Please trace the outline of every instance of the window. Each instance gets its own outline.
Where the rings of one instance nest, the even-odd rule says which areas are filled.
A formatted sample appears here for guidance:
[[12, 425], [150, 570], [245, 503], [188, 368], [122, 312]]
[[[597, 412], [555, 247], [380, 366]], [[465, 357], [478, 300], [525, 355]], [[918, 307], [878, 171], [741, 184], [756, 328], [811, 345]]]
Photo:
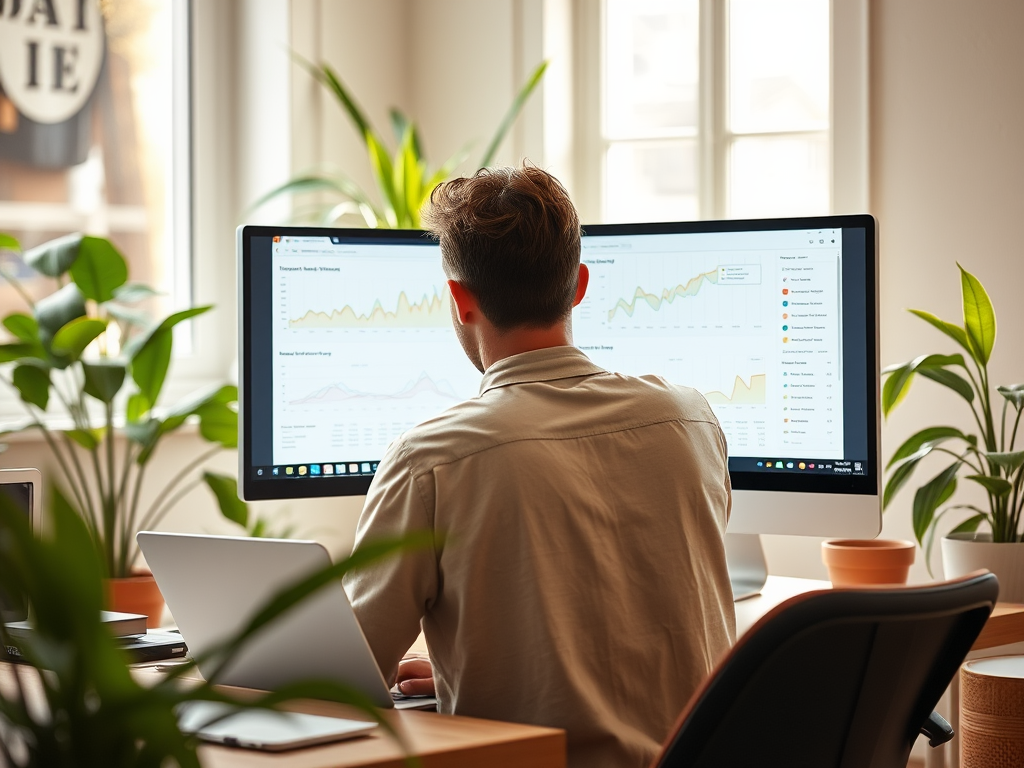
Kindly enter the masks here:
[[600, 27], [598, 119], [590, 123], [600, 127], [589, 160], [600, 167], [600, 211], [604, 222], [826, 214], [832, 210], [833, 137], [831, 129], [833, 71], [830, 0], [603, 0]]
[[[163, 293], [152, 312], [165, 313], [190, 303], [190, 202], [188, 84], [188, 4], [186, 0], [49, 0], [45, 2], [0, 3], [0, 230], [18, 238], [25, 249], [74, 230], [106, 236], [116, 243], [130, 264], [130, 279], [151, 284]], [[3, 266], [23, 280], [31, 294], [50, 293], [49, 279], [37, 276], [12, 253], [0, 253]], [[0, 281], [0, 303], [9, 308], [22, 303], [6, 281]], [[177, 348], [189, 345], [185, 334]]]

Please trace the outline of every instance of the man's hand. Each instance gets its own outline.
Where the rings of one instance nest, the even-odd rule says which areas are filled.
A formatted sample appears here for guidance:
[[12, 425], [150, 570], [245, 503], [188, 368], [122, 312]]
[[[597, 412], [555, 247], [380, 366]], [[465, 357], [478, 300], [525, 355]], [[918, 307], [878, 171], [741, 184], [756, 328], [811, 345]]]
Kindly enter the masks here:
[[402, 694], [411, 696], [416, 695], [422, 695], [431, 696], [435, 695], [435, 688], [430, 661], [424, 658], [406, 658], [399, 663], [397, 678], [397, 688]]

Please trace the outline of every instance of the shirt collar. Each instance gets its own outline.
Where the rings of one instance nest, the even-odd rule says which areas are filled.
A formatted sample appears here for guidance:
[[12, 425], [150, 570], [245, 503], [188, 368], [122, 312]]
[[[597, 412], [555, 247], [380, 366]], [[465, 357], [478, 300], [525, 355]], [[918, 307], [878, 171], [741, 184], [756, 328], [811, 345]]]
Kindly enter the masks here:
[[485, 371], [480, 387], [480, 396], [492, 389], [515, 384], [563, 379], [605, 373], [606, 371], [590, 361], [588, 357], [576, 347], [568, 346], [559, 346], [540, 349], [514, 355], [495, 362]]

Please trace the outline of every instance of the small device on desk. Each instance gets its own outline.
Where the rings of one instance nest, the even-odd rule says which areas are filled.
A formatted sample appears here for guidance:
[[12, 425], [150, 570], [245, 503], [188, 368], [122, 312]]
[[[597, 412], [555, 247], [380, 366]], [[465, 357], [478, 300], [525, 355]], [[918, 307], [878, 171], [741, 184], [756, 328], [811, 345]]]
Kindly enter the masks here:
[[[581, 258], [591, 271], [587, 295], [573, 313], [573, 341], [599, 366], [631, 375], [654, 374], [701, 391], [718, 417], [727, 439], [734, 504], [727, 546], [736, 597], [757, 593], [766, 576], [760, 532], [868, 539], [880, 531], [878, 308], [877, 229], [870, 215], [755, 220], [585, 226]], [[480, 376], [465, 358], [451, 323], [446, 284], [437, 243], [421, 232], [242, 226], [238, 230], [240, 318], [240, 490], [246, 500], [365, 494], [386, 446], [402, 431], [477, 393]]]
[[274, 710], [236, 710], [232, 714], [232, 707], [218, 702], [196, 701], [182, 705], [178, 712], [179, 726], [184, 733], [193, 733], [202, 740], [225, 745], [274, 752], [329, 743], [366, 735], [377, 727], [377, 723]]

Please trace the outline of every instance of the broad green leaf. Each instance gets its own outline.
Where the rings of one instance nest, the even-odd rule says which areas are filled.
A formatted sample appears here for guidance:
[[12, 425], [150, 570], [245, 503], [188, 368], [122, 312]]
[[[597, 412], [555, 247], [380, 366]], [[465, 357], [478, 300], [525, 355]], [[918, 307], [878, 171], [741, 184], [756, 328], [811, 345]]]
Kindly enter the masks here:
[[142, 395], [150, 403], [156, 403], [158, 399], [169, 368], [173, 345], [173, 332], [168, 329], [159, 329], [150, 335], [143, 346], [131, 359], [131, 374]]
[[19, 392], [21, 400], [37, 407], [42, 410], [46, 409], [49, 399], [49, 392], [51, 385], [50, 374], [48, 369], [32, 364], [19, 364], [14, 369], [12, 376], [12, 382]]
[[883, 491], [883, 500], [882, 507], [884, 511], [901, 488], [907, 482], [921, 460], [931, 452], [934, 447], [926, 443], [914, 453], [891, 464], [891, 471]]
[[297, 177], [275, 188], [259, 198], [249, 207], [248, 211], [254, 211], [266, 203], [284, 194], [298, 194], [321, 191], [328, 191], [343, 195], [357, 202], [373, 208], [372, 202], [369, 196], [360, 186], [347, 177], [340, 175], [309, 174]]
[[238, 413], [226, 404], [215, 402], [210, 402], [198, 408], [195, 412], [200, 420], [200, 434], [208, 441], [218, 443], [225, 448], [236, 448], [238, 444]]
[[43, 348], [37, 344], [14, 343], [16, 344], [6, 344], [0, 345], [0, 363], [22, 360], [27, 358], [36, 359], [42, 359], [45, 355]]
[[373, 130], [368, 120], [355, 100], [344, 86], [335, 72], [328, 64], [324, 63], [318, 66], [304, 58], [293, 53], [293, 58], [308, 71], [325, 87], [333, 94], [355, 125], [360, 136], [364, 137]]
[[987, 516], [983, 514], [977, 514], [960, 523], [948, 532], [951, 534], [957, 533], [974, 532], [977, 530], [981, 523], [987, 520]]
[[152, 297], [158, 296], [162, 294], [146, 284], [134, 282], [126, 282], [112, 290], [113, 299], [119, 302], [132, 304]]
[[988, 461], [1006, 470], [1008, 475], [1015, 473], [1024, 463], [1024, 451], [1016, 451], [1012, 452], [982, 452]]
[[114, 290], [126, 283], [128, 275], [128, 269], [124, 258], [111, 242], [103, 238], [87, 236], [81, 238], [78, 251], [78, 256], [70, 268], [71, 278], [79, 287], [86, 298], [101, 303], [114, 299]]
[[404, 139], [407, 128], [411, 127], [412, 131], [412, 147], [416, 158], [421, 160], [424, 156], [424, 152], [422, 148], [422, 144], [415, 125], [410, 121], [397, 109], [393, 107], [388, 111], [394, 137], [397, 144], [401, 145], [404, 141]]
[[125, 433], [129, 439], [137, 444], [144, 446], [150, 446], [161, 430], [161, 422], [157, 419], [151, 419], [141, 421], [130, 421], [124, 426]]
[[398, 213], [404, 202], [396, 193], [393, 177], [393, 166], [387, 151], [374, 133], [367, 133], [365, 138], [372, 171], [384, 201], [384, 213], [390, 228], [398, 228]]
[[196, 413], [199, 408], [209, 404], [227, 405], [238, 401], [238, 391], [235, 385], [214, 385], [201, 389], [187, 396], [170, 408], [167, 416], [186, 416]]
[[961, 273], [964, 325], [968, 338], [977, 360], [984, 366], [990, 359], [996, 336], [996, 319], [993, 307], [986, 290], [978, 279], [958, 264]]
[[921, 310], [910, 309], [911, 313], [932, 325], [957, 342], [960, 346], [973, 355], [973, 352], [965, 330], [961, 327], [943, 320], [928, 312]]
[[14, 237], [8, 234], [0, 233], [0, 250], [6, 250], [20, 252], [21, 248], [19, 241]]
[[970, 382], [952, 371], [942, 368], [923, 367], [918, 370], [919, 374], [951, 389], [969, 402], [973, 402], [975, 395], [974, 389]]
[[933, 522], [935, 511], [952, 496], [956, 489], [956, 475], [962, 463], [958, 461], [949, 466], [918, 489], [913, 502], [913, 524], [915, 536], [919, 544], [923, 544], [924, 536]]
[[209, 472], [203, 472], [203, 479], [213, 493], [217, 500], [220, 511], [225, 518], [245, 528], [248, 527], [249, 510], [247, 503], [238, 498], [237, 491], [237, 481], [233, 478], [225, 475]]
[[1019, 412], [1024, 405], [1024, 384], [1013, 384], [1015, 385], [1001, 386], [997, 387], [997, 391], [1007, 400], [1014, 405], [1015, 409]]
[[[909, 390], [914, 374], [919, 372], [931, 378], [942, 377], [943, 366], [954, 365], [964, 366], [964, 360], [962, 355], [949, 355], [931, 354], [920, 356], [905, 364], [887, 367], [883, 373], [888, 376], [883, 386], [882, 397], [883, 414], [887, 416], [906, 396]], [[959, 378], [954, 374], [949, 373], [952, 378]]]
[[930, 449], [949, 439], [960, 439], [973, 444], [972, 440], [959, 429], [949, 426], [939, 426], [927, 428], [916, 433], [907, 439], [894, 453], [887, 465], [887, 469], [892, 467], [895, 463], [914, 454], [927, 445]]
[[484, 153], [478, 167], [483, 168], [489, 166], [508, 132], [517, 118], [522, 108], [541, 80], [548, 65], [548, 61], [543, 61], [532, 73], [514, 99], [509, 109]]
[[39, 329], [38, 324], [34, 318], [28, 315], [21, 313], [14, 313], [4, 318], [3, 324], [6, 329], [20, 341], [29, 344], [37, 344], [39, 341]]
[[79, 246], [83, 236], [79, 233], [74, 233], [47, 242], [25, 252], [22, 258], [31, 268], [44, 275], [56, 278], [66, 273], [71, 267], [79, 255]]
[[41, 337], [45, 343], [51, 340], [58, 330], [73, 320], [86, 315], [84, 297], [75, 283], [68, 283], [53, 293], [37, 301], [34, 309], [35, 317], [39, 327]]
[[64, 433], [67, 437], [86, 450], [93, 450], [99, 445], [105, 435], [105, 428], [95, 428], [87, 430], [80, 429], [66, 430]]
[[64, 355], [76, 361], [82, 354], [88, 345], [106, 330], [107, 323], [101, 320], [85, 317], [81, 317], [73, 320], [57, 331], [53, 338], [51, 346], [55, 354]]
[[906, 364], [891, 372], [883, 384], [882, 393], [882, 403], [883, 415], [887, 417], [892, 410], [904, 399], [909, 390], [909, 386], [914, 375], [914, 371], [910, 364]]
[[420, 228], [420, 208], [423, 202], [422, 195], [423, 169], [422, 162], [416, 153], [413, 139], [415, 130], [414, 126], [410, 126], [408, 130], [400, 152], [403, 158], [401, 186], [405, 197], [404, 205], [408, 218], [406, 225], [409, 228]]
[[147, 400], [145, 396], [137, 392], [130, 396], [126, 404], [126, 420], [131, 423], [140, 421], [149, 411], [152, 404]]
[[157, 324], [153, 325], [148, 331], [133, 337], [122, 349], [123, 353], [130, 359], [139, 352], [153, 334], [161, 330], [169, 330], [179, 323], [205, 313], [213, 309], [212, 305], [205, 305], [176, 312], [170, 315]]
[[123, 362], [111, 359], [107, 359], [98, 361], [82, 363], [85, 381], [83, 389], [89, 395], [105, 403], [111, 403], [123, 384], [126, 376], [126, 368]]
[[1009, 494], [1013, 487], [1009, 481], [1001, 477], [990, 475], [981, 475], [973, 474], [965, 477], [983, 486], [989, 493], [998, 498]]
[[211, 306], [202, 306], [174, 313], [162, 321], [151, 334], [142, 337], [138, 342], [134, 339], [125, 346], [125, 353], [131, 361], [131, 374], [141, 393], [151, 405], [157, 403], [169, 367], [173, 345], [173, 337], [172, 328], [179, 323], [208, 311]]

